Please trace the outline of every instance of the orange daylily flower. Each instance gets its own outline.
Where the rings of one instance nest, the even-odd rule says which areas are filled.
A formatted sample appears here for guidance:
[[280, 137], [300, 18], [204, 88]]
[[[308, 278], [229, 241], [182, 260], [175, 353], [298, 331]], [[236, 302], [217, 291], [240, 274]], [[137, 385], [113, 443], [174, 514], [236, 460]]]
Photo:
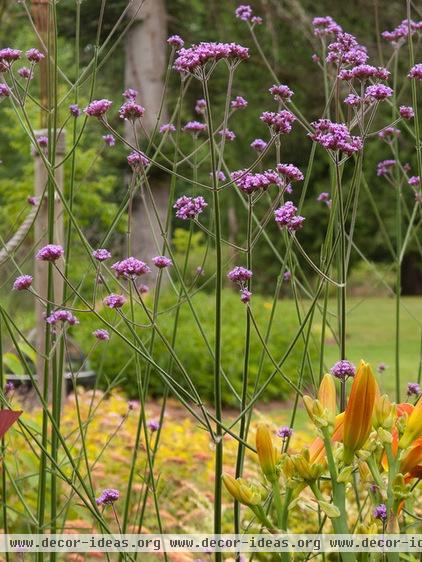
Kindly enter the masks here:
[[404, 449], [408, 447], [414, 440], [422, 435], [422, 399], [419, 399], [408, 418], [405, 430], [398, 444], [399, 448]]
[[353, 382], [350, 397], [345, 411], [344, 426], [344, 435], [343, 439], [344, 447], [344, 460], [346, 464], [351, 464], [355, 451], [362, 448], [369, 436], [372, 425], [372, 415], [378, 387], [375, 377], [369, 364], [361, 361]]

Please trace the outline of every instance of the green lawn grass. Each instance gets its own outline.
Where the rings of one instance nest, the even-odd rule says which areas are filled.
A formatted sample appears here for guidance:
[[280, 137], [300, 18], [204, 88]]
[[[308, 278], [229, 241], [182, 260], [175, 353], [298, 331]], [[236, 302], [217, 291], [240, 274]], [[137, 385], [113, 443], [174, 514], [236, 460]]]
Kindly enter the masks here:
[[[374, 369], [382, 362], [388, 366], [385, 372], [377, 375], [382, 393], [388, 392], [394, 401], [395, 399], [395, 298], [380, 297], [362, 299], [356, 297], [347, 299], [347, 355], [350, 360], [357, 364], [361, 358], [371, 363]], [[405, 401], [407, 383], [417, 381], [421, 355], [422, 303], [422, 297], [403, 297], [401, 301], [400, 324], [400, 377], [401, 385], [400, 400]], [[284, 424], [289, 422], [292, 408], [277, 404], [269, 404], [264, 413], [277, 423]], [[338, 360], [338, 347], [332, 334], [328, 332], [326, 337], [325, 362], [327, 369]], [[299, 430], [309, 429], [309, 418], [300, 403], [294, 427]], [[315, 316], [313, 333], [315, 346], [319, 344], [321, 331], [320, 314]], [[334, 328], [336, 325], [336, 300], [331, 300], [329, 304], [330, 322]], [[293, 301], [284, 301], [283, 306], [294, 307]], [[317, 373], [319, 365], [314, 365]]]

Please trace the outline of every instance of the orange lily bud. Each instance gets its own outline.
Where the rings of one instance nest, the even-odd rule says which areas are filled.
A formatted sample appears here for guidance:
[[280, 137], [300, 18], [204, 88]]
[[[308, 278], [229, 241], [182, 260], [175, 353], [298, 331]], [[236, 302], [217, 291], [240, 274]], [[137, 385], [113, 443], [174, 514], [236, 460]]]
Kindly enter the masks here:
[[408, 447], [414, 440], [422, 435], [422, 400], [419, 399], [408, 419], [406, 425], [405, 430], [398, 444], [399, 448], [404, 449]]
[[262, 471], [270, 482], [274, 482], [277, 478], [276, 461], [277, 463], [277, 451], [273, 445], [272, 437], [271, 433], [266, 425], [260, 424], [257, 429], [256, 436], [256, 447], [258, 456]]
[[377, 389], [377, 385], [375, 377], [369, 364], [361, 361], [353, 382], [350, 397], [345, 411], [344, 426], [344, 435], [343, 439], [344, 447], [344, 461], [347, 465], [351, 463], [355, 452], [363, 447], [370, 433], [372, 425], [372, 417]]
[[[310, 457], [311, 463], [321, 463], [325, 455], [325, 450], [324, 443], [321, 437], [317, 437], [309, 447]], [[336, 416], [334, 426], [332, 437], [332, 442], [340, 442], [343, 440], [344, 418], [344, 411]]]
[[394, 421], [395, 415], [395, 408], [387, 394], [376, 398], [375, 403], [373, 415], [373, 424], [375, 428], [380, 428], [391, 429]]
[[336, 414], [336, 389], [333, 376], [330, 374], [325, 374], [321, 382], [318, 393], [318, 399], [322, 405], [327, 411], [329, 417], [333, 420]]

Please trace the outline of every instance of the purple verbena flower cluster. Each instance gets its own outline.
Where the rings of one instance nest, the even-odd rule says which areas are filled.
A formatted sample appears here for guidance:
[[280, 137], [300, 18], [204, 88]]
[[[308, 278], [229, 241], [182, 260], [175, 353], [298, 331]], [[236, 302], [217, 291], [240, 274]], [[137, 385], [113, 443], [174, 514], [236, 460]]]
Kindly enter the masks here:
[[391, 170], [394, 165], [395, 167], [396, 161], [392, 159], [386, 159], [388, 160], [381, 161], [378, 163], [377, 168], [377, 176], [386, 176]]
[[21, 275], [16, 278], [13, 284], [13, 289], [17, 291], [22, 291], [28, 289], [31, 285], [33, 281], [33, 277], [30, 275]]
[[46, 318], [46, 322], [51, 325], [55, 325], [59, 322], [65, 323], [66, 322], [70, 325], [74, 325], [79, 323], [78, 319], [69, 311], [64, 309], [55, 310], [51, 315]]
[[422, 80], [422, 63], [421, 63], [414, 65], [410, 70], [408, 76], [408, 78], [413, 79]]
[[198, 121], [191, 121], [186, 123], [184, 127], [181, 129], [185, 132], [191, 133], [193, 134], [197, 134], [205, 130], [206, 130], [207, 126], [205, 123], [202, 123]]
[[285, 164], [279, 163], [276, 167], [278, 173], [285, 177], [287, 181], [302, 181], [304, 178], [303, 173], [297, 167], [292, 164]]
[[97, 499], [96, 497], [96, 504], [100, 506], [105, 505], [110, 505], [119, 499], [120, 495], [119, 491], [115, 489], [105, 489]]
[[101, 262], [111, 258], [111, 254], [109, 250], [103, 248], [95, 250], [93, 250], [92, 255], [96, 260]]
[[61, 245], [49, 244], [39, 250], [36, 255], [36, 259], [42, 261], [46, 261], [53, 262], [59, 259], [64, 253], [63, 247]]
[[176, 128], [173, 124], [169, 123], [167, 123], [160, 126], [159, 131], [161, 134], [168, 133], [176, 132]]
[[108, 341], [110, 338], [109, 332], [107, 330], [103, 329], [97, 329], [91, 334], [95, 336], [95, 338], [101, 341]]
[[370, 79], [368, 78], [374, 79], [387, 80], [391, 73], [386, 68], [380, 67], [375, 67], [371, 65], [365, 64], [360, 64], [350, 69], [343, 69], [340, 71], [338, 76], [340, 80], [345, 80], [350, 81], [354, 79], [365, 80]]
[[292, 124], [296, 119], [294, 114], [287, 110], [282, 110], [278, 112], [272, 112], [266, 111], [261, 114], [260, 119], [265, 123], [270, 126], [273, 131], [278, 134], [287, 134], [291, 132], [292, 128]]
[[356, 368], [354, 364], [347, 360], [340, 360], [334, 364], [330, 371], [332, 375], [340, 380], [345, 380], [349, 377], [353, 377], [356, 372]]
[[279, 84], [281, 85], [273, 85], [269, 90], [269, 92], [273, 95], [275, 100], [281, 100], [286, 102], [290, 102], [291, 98], [294, 94], [294, 93], [287, 85], [283, 85]]
[[363, 143], [361, 137], [356, 136], [352, 136], [346, 125], [341, 123], [335, 123], [327, 119], [320, 119], [310, 124], [314, 127], [315, 132], [309, 134], [310, 138], [325, 148], [331, 150], [338, 150], [350, 156], [352, 153], [360, 151], [363, 147]]
[[115, 146], [116, 141], [115, 137], [111, 134], [105, 134], [107, 135], [103, 135], [102, 138], [105, 143], [108, 147], [112, 147]]
[[248, 103], [246, 99], [241, 96], [236, 96], [236, 98], [230, 102], [230, 104], [231, 108], [236, 110], [239, 109], [243, 109], [247, 107]]
[[344, 65], [356, 65], [365, 64], [368, 58], [368, 56], [366, 48], [358, 43], [355, 37], [348, 33], [340, 32], [335, 36], [335, 41], [328, 45], [328, 53], [326, 58], [327, 62], [335, 64], [339, 66]]
[[253, 274], [254, 273], [250, 270], [241, 266], [237, 266], [232, 270], [227, 274], [227, 276], [230, 281], [240, 284], [243, 284], [252, 278]]
[[251, 142], [250, 147], [256, 151], [258, 152], [262, 152], [267, 148], [268, 144], [263, 140], [258, 138]]
[[279, 428], [278, 428], [276, 432], [276, 435], [281, 438], [284, 439], [285, 439], [292, 436], [293, 432], [293, 430], [291, 427], [287, 426], [283, 426]]
[[175, 205], [174, 203], [173, 208], [177, 209], [176, 217], [183, 220], [193, 219], [197, 217], [201, 213], [202, 213], [207, 204], [205, 200], [202, 196], [191, 197], [184, 195], [176, 200]]
[[419, 395], [421, 391], [420, 385], [418, 383], [414, 383], [410, 382], [412, 383], [408, 383], [407, 388], [407, 392], [408, 396], [415, 395]]
[[204, 66], [210, 61], [215, 62], [222, 59], [229, 61], [237, 61], [249, 59], [249, 49], [238, 44], [233, 43], [202, 42], [189, 48], [183, 48], [178, 51], [178, 55], [174, 64], [174, 68], [178, 71], [184, 73], [193, 73], [198, 69]]
[[231, 173], [231, 178], [239, 189], [248, 194], [251, 194], [259, 190], [266, 190], [271, 185], [276, 185], [280, 186], [281, 182], [277, 172], [270, 170], [263, 172], [253, 173], [246, 170], [238, 170]]
[[288, 201], [280, 207], [274, 211], [275, 221], [282, 227], [286, 227], [291, 233], [301, 228], [305, 219], [303, 216], [297, 215], [297, 208], [292, 201]]
[[410, 119], [414, 117], [414, 111], [412, 107], [410, 106], [400, 106], [399, 111], [400, 116], [404, 119]]
[[380, 504], [374, 508], [373, 512], [374, 518], [383, 520], [384, 522], [387, 518], [387, 508], [385, 504]]
[[155, 266], [160, 269], [169, 267], [173, 265], [173, 263], [171, 259], [165, 256], [157, 256], [152, 258], [152, 261]]
[[176, 49], [180, 49], [183, 47], [184, 43], [183, 39], [178, 35], [173, 35], [169, 37], [168, 36], [167, 43], [170, 45], [176, 48]]
[[337, 24], [333, 18], [329, 16], [323, 17], [315, 17], [312, 22], [314, 30], [314, 34], [319, 37], [323, 37], [331, 34], [335, 35], [342, 32], [342, 27], [338, 24]]
[[103, 117], [110, 108], [113, 102], [109, 100], [105, 99], [99, 100], [94, 100], [84, 109], [85, 113], [90, 116], [99, 118]]
[[137, 103], [132, 99], [130, 99], [121, 106], [119, 110], [119, 115], [121, 119], [127, 120], [133, 122], [140, 118], [144, 115], [145, 111], [144, 107]]
[[422, 21], [416, 22], [410, 20], [405, 19], [392, 31], [385, 31], [380, 34], [386, 40], [392, 43], [397, 43], [407, 38], [409, 34], [409, 27], [410, 29], [410, 33], [413, 34], [417, 31], [422, 29]]
[[234, 132], [227, 128], [226, 128], [219, 131], [219, 135], [223, 137], [225, 140], [230, 141], [234, 141], [236, 137], [236, 135]]
[[105, 305], [109, 307], [110, 308], [115, 309], [120, 308], [125, 304], [126, 300], [125, 296], [119, 294], [111, 293], [111, 294], [105, 297], [103, 301]]
[[400, 129], [396, 128], [392, 126], [390, 126], [383, 129], [378, 133], [378, 137], [384, 140], [388, 140], [395, 137], [398, 137], [401, 133]]
[[115, 272], [117, 277], [120, 278], [132, 279], [139, 276], [152, 272], [150, 268], [146, 263], [131, 256], [123, 260], [114, 263], [111, 267]]
[[133, 151], [128, 155], [127, 160], [128, 163], [131, 167], [134, 172], [140, 173], [144, 167], [148, 166], [150, 162], [149, 158], [142, 152], [138, 151]]

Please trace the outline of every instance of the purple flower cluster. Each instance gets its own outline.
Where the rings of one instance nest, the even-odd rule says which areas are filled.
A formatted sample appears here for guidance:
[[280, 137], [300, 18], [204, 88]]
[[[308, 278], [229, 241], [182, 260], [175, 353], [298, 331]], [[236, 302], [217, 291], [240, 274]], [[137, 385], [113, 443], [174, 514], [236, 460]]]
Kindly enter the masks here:
[[185, 132], [191, 133], [193, 134], [197, 134], [207, 129], [207, 125], [198, 121], [191, 121], [186, 123], [184, 127], [181, 129]]
[[259, 190], [266, 190], [271, 185], [280, 185], [281, 183], [279, 176], [275, 171], [269, 170], [257, 173], [247, 172], [247, 170], [239, 170], [231, 173], [231, 178], [239, 189], [248, 194], [251, 194]]
[[113, 102], [109, 100], [105, 99], [99, 100], [94, 100], [84, 109], [85, 113], [90, 116], [99, 118], [103, 117], [110, 108]]
[[376, 84], [367, 87], [364, 94], [365, 99], [369, 101], [382, 101], [392, 96], [393, 90], [389, 87], [382, 84]]
[[61, 245], [49, 244], [39, 250], [36, 255], [36, 259], [42, 261], [46, 261], [53, 262], [60, 258], [64, 253], [64, 251]]
[[407, 392], [408, 396], [415, 395], [419, 395], [421, 391], [420, 385], [417, 383], [408, 383], [407, 388]]
[[169, 123], [167, 123], [160, 126], [159, 131], [161, 134], [168, 133], [176, 132], [176, 128], [173, 124]]
[[391, 126], [383, 129], [378, 133], [378, 137], [385, 140], [388, 140], [394, 137], [398, 137], [401, 133], [400, 129]]
[[11, 93], [11, 91], [9, 87], [5, 83], [1, 83], [0, 86], [0, 97], [9, 97]]
[[355, 37], [350, 34], [341, 32], [336, 35], [335, 41], [328, 45], [328, 53], [326, 58], [327, 62], [334, 63], [339, 66], [344, 65], [356, 65], [365, 64], [368, 58], [368, 56], [366, 48], [358, 43]]
[[316, 133], [309, 133], [310, 138], [325, 148], [331, 150], [338, 150], [348, 155], [350, 155], [362, 149], [363, 145], [362, 139], [357, 136], [352, 136], [346, 125], [341, 123], [335, 123], [327, 119], [320, 119], [312, 123]]
[[289, 110], [283, 110], [279, 112], [271, 112], [267, 111], [263, 112], [260, 118], [263, 122], [270, 126], [275, 133], [280, 134], [287, 134], [291, 132], [292, 128], [292, 123], [297, 119]]
[[276, 435], [281, 438], [284, 439], [285, 439], [292, 436], [293, 432], [293, 430], [291, 427], [287, 426], [283, 426], [279, 428], [278, 428], [276, 432]]
[[230, 281], [243, 285], [246, 282], [252, 278], [253, 274], [254, 273], [250, 270], [241, 266], [237, 266], [227, 274], [227, 276]]
[[13, 49], [8, 47], [0, 50], [0, 61], [6, 64], [7, 68], [12, 63], [17, 60], [20, 59], [22, 53], [21, 51], [17, 49]]
[[27, 67], [21, 67], [18, 71], [19, 76], [23, 78], [28, 80], [32, 80], [33, 78], [33, 73], [31, 69]]
[[385, 176], [390, 172], [392, 168], [396, 163], [396, 161], [392, 159], [386, 159], [388, 160], [381, 161], [378, 163], [377, 168], [377, 176]]
[[111, 254], [109, 250], [101, 248], [101, 249], [94, 250], [91, 255], [97, 260], [101, 262], [111, 258]]
[[136, 100], [136, 99], [138, 95], [138, 91], [135, 89], [131, 88], [127, 88], [122, 94], [123, 97], [128, 100], [132, 101]]
[[341, 26], [335, 22], [333, 18], [329, 16], [323, 17], [315, 17], [312, 22], [314, 30], [314, 34], [319, 37], [323, 37], [331, 34], [335, 35], [342, 32]]
[[250, 20], [253, 14], [253, 13], [252, 9], [250, 5], [240, 5], [236, 8], [235, 12], [235, 16], [239, 19], [246, 21]]
[[158, 420], [149, 420], [147, 423], [147, 425], [151, 432], [155, 432], [159, 430], [160, 428], [160, 424]]
[[262, 152], [266, 149], [268, 144], [263, 140], [258, 138], [251, 142], [250, 147], [256, 151], [258, 152]]
[[36, 63], [40, 62], [41, 60], [45, 58], [45, 55], [37, 49], [36, 48], [32, 48], [26, 51], [26, 55], [27, 59], [31, 62]]
[[125, 296], [123, 295], [111, 293], [111, 294], [105, 297], [103, 301], [105, 305], [112, 309], [115, 309], [120, 308], [125, 304], [126, 300]]
[[196, 101], [195, 108], [195, 112], [200, 115], [205, 114], [206, 110], [206, 100], [202, 98]]
[[94, 335], [96, 339], [103, 341], [108, 341], [110, 338], [109, 332], [107, 330], [103, 329], [96, 329], [93, 333], [92, 331], [92, 335]]
[[133, 151], [128, 155], [127, 160], [128, 163], [131, 167], [133, 171], [137, 173], [141, 172], [143, 168], [147, 166], [150, 162], [149, 158], [142, 152], [138, 151]]
[[400, 106], [399, 111], [400, 116], [404, 119], [410, 119], [414, 117], [414, 111], [412, 107], [410, 106]]
[[305, 219], [305, 218], [297, 214], [297, 208], [292, 201], [287, 201], [286, 203], [274, 211], [275, 221], [282, 227], [286, 227], [291, 233], [301, 228]]
[[55, 311], [49, 316], [46, 318], [46, 322], [51, 325], [55, 325], [59, 322], [65, 323], [66, 322], [70, 325], [74, 325], [79, 323], [76, 317], [68, 310], [61, 309]]
[[292, 275], [290, 271], [288, 270], [286, 270], [283, 274], [283, 280], [286, 281], [286, 282], [291, 280]]
[[44, 135], [39, 135], [41, 136], [36, 137], [37, 143], [38, 141], [39, 146], [44, 148], [48, 146], [48, 137]]
[[102, 138], [105, 143], [108, 147], [112, 147], [115, 146], [116, 141], [115, 137], [111, 134], [105, 134], [107, 135], [103, 135]]
[[354, 364], [347, 360], [340, 360], [334, 364], [330, 371], [332, 375], [340, 380], [345, 380], [349, 377], [353, 377], [356, 372], [356, 368]]
[[345, 80], [350, 81], [354, 79], [365, 80], [370, 78], [374, 79], [387, 80], [391, 74], [386, 68], [380, 67], [376, 67], [366, 64], [361, 64], [349, 69], [343, 69], [340, 71], [338, 76], [340, 80]]
[[[227, 179], [226, 178], [225, 173], [220, 170], [221, 171], [216, 172], [216, 179], [223, 182]], [[212, 171], [210, 174], [211, 178], [212, 176]]]
[[127, 120], [133, 122], [140, 118], [144, 115], [145, 111], [144, 107], [137, 103], [132, 99], [130, 99], [121, 106], [119, 110], [119, 115], [121, 119]]
[[236, 98], [235, 99], [231, 101], [230, 105], [232, 109], [243, 109], [247, 107], [248, 103], [246, 99], [245, 99], [241, 96], [236, 96]]
[[275, 100], [282, 100], [286, 102], [290, 102], [291, 98], [294, 94], [294, 92], [286, 85], [273, 85], [269, 90], [269, 92], [273, 95]]
[[69, 111], [72, 116], [76, 118], [80, 116], [81, 115], [81, 111], [78, 105], [76, 104], [71, 104], [69, 107]]
[[241, 290], [241, 294], [240, 299], [242, 303], [246, 304], [250, 302], [252, 296], [252, 292], [247, 289], [248, 288], [244, 288]]
[[173, 67], [180, 72], [192, 73], [199, 68], [204, 66], [210, 61], [215, 62], [222, 59], [230, 61], [237, 61], [249, 59], [249, 49], [238, 44], [233, 43], [202, 42], [197, 45], [193, 45], [189, 48], [183, 48], [179, 51]]
[[408, 181], [408, 184], [413, 187], [420, 185], [421, 179], [420, 181], [420, 176], [411, 176]]
[[408, 78], [413, 79], [422, 80], [422, 63], [421, 63], [414, 65], [410, 70], [408, 76]]
[[114, 263], [111, 267], [115, 272], [117, 277], [120, 278], [132, 279], [139, 276], [152, 272], [150, 268], [146, 263], [131, 256], [131, 257], [125, 259]]
[[31, 286], [33, 279], [33, 277], [29, 275], [21, 275], [16, 278], [13, 284], [13, 289], [17, 291], [22, 291], [27, 289]]
[[317, 201], [320, 202], [326, 202], [330, 201], [330, 194], [327, 192], [321, 192], [317, 197]]
[[384, 522], [387, 518], [387, 508], [385, 504], [380, 504], [374, 508], [373, 512], [374, 518], [383, 520]]
[[410, 20], [405, 19], [392, 31], [385, 31], [380, 34], [386, 40], [392, 43], [396, 43], [407, 38], [409, 34], [409, 26], [411, 35], [416, 31], [422, 29], [422, 21], [416, 22]]
[[173, 263], [171, 259], [165, 256], [157, 256], [152, 258], [152, 261], [155, 266], [160, 269], [169, 267], [173, 265]]
[[177, 209], [176, 217], [183, 220], [193, 219], [197, 217], [201, 213], [202, 213], [207, 204], [202, 196], [191, 197], [184, 195], [176, 200], [175, 205], [174, 203], [173, 208]]
[[285, 177], [287, 181], [302, 181], [304, 178], [303, 173], [297, 167], [292, 164], [284, 164], [280, 163], [276, 166], [278, 173]]
[[228, 279], [234, 283], [238, 284], [240, 288], [240, 299], [242, 303], [246, 304], [250, 302], [252, 296], [252, 292], [246, 287], [246, 283], [252, 278], [253, 272], [250, 270], [241, 266], [237, 266], [227, 274]]
[[119, 499], [120, 495], [119, 491], [115, 489], [105, 489], [97, 499], [96, 497], [96, 504], [100, 506], [105, 505], [110, 505]]
[[183, 47], [184, 43], [183, 39], [178, 35], [173, 35], [169, 37], [168, 36], [167, 43], [170, 45], [176, 48], [176, 49], [180, 49]]
[[232, 131], [227, 128], [226, 128], [219, 131], [219, 135], [223, 137], [224, 139], [228, 141], [232, 141], [236, 138], [236, 134]]

